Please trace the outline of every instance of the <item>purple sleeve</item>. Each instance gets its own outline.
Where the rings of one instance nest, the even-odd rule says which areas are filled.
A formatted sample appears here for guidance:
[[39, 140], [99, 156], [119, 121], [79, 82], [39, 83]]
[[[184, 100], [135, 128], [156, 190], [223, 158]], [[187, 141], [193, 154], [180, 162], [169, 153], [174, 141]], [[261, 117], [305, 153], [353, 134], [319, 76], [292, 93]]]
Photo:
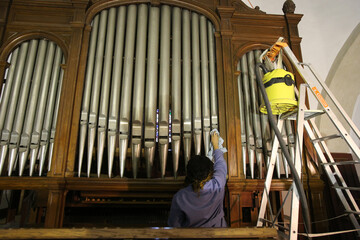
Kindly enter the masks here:
[[184, 215], [177, 203], [176, 199], [176, 195], [174, 195], [172, 202], [168, 219], [168, 226], [173, 227], [180, 227], [183, 225], [181, 225], [183, 221]]
[[224, 187], [226, 183], [227, 167], [223, 154], [223, 153], [220, 149], [216, 149], [213, 153], [214, 160], [214, 172], [213, 179], [215, 179], [217, 181], [218, 187], [222, 188]]

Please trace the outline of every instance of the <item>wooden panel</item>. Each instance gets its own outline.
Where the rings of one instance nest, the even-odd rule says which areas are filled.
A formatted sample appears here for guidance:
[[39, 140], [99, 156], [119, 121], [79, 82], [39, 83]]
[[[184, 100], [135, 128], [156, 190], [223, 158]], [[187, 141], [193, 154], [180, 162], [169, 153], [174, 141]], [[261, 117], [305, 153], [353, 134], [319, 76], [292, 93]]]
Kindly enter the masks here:
[[183, 238], [192, 239], [243, 239], [254, 238], [258, 239], [277, 238], [277, 231], [273, 228], [206, 228], [198, 229], [194, 228], [190, 229], [182, 228], [116, 228], [100, 228], [96, 229], [94, 228], [88, 229], [82, 228], [80, 229], [6, 229], [8, 230], [1, 229], [0, 232], [2, 239], [79, 239], [128, 239], [151, 239], [158, 238], [185, 239]]

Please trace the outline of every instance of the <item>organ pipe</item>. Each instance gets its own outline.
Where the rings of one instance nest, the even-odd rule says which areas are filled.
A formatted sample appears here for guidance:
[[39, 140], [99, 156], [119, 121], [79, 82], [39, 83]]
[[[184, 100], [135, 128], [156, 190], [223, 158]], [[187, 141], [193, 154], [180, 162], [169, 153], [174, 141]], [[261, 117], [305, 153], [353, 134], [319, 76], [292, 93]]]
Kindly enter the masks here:
[[106, 33], [106, 43], [104, 59], [104, 64], [102, 74], [102, 81], [100, 102], [98, 122], [98, 130], [97, 135], [98, 139], [97, 160], [97, 174], [99, 178], [100, 176], [106, 137], [109, 102], [110, 89], [111, 81], [111, 75], [113, 56], [114, 37], [115, 31], [116, 12], [116, 8], [110, 8], [108, 11], [108, 15]]
[[145, 67], [146, 45], [147, 23], [148, 12], [147, 5], [141, 3], [138, 10], [136, 48], [135, 62], [134, 79], [133, 97], [132, 112], [132, 136], [131, 140], [132, 158], [133, 177], [136, 178], [137, 177], [138, 165], [141, 155], [142, 132], [143, 130], [143, 118], [144, 98], [145, 76]]
[[[155, 138], [157, 102], [158, 74], [158, 61], [159, 39], [159, 21], [160, 16], [158, 7], [150, 7], [149, 26], [148, 48], [147, 57], [147, 64], [146, 85], [145, 108], [145, 141], [144, 145], [145, 149], [145, 156], [147, 173], [147, 177], [151, 178], [151, 172], [155, 155]], [[164, 52], [165, 51], [169, 52], [169, 47], [163, 39], [168, 37], [164, 31], [161, 31], [161, 39], [162, 46], [161, 51], [162, 57], [160, 65], [160, 77], [159, 104], [160, 102], [159, 111], [160, 124], [164, 117], [164, 111], [168, 114], [168, 102], [169, 96], [168, 85], [169, 77], [166, 71], [170, 68], [162, 65], [169, 63], [169, 56], [166, 60], [167, 56], [163, 56]], [[161, 170], [166, 171], [164, 166], [166, 160], [161, 154], [167, 153], [167, 148], [165, 149], [164, 144], [160, 144], [160, 154]], [[169, 24], [169, 20], [163, 18], [167, 11], [162, 8], [162, 22], [163, 24], [166, 20]], [[161, 30], [165, 30], [162, 26]]]
[[172, 83], [171, 88], [172, 98], [171, 102], [172, 110], [171, 114], [172, 120], [172, 136], [171, 134], [172, 146], [173, 170], [174, 176], [176, 179], [178, 168], [179, 162], [181, 135], [181, 72], [181, 9], [177, 7], [173, 7], [172, 24], [172, 41], [173, 45], [172, 50]]
[[96, 47], [99, 21], [99, 15], [96, 15], [93, 20], [92, 25], [92, 29], [90, 39], [89, 50], [88, 55], [86, 72], [85, 79], [83, 94], [82, 107], [81, 111], [80, 124], [79, 150], [78, 169], [78, 176], [80, 177], [82, 166], [83, 157], [85, 145], [85, 138], [87, 133], [87, 129], [89, 113], [90, 103], [91, 89], [93, 80], [93, 76], [95, 57], [95, 51]]
[[214, 32], [212, 23], [209, 21], [207, 21], [208, 32], [208, 40], [209, 62], [209, 73], [210, 89], [211, 119], [211, 126], [213, 130], [214, 128], [218, 129], [218, 115], [217, 96], [217, 92], [216, 71], [216, 66], [215, 61], [216, 63], [215, 51]]
[[93, 77], [93, 84], [91, 93], [91, 97], [89, 113], [88, 132], [88, 151], [87, 172], [87, 176], [90, 177], [90, 173], [91, 169], [93, 152], [94, 145], [96, 133], [96, 129], [98, 121], [100, 90], [103, 66], [104, 51], [106, 35], [106, 31], [108, 11], [105, 10], [101, 12], [100, 17], [99, 30], [97, 44], [96, 48], [95, 63]]
[[120, 176], [123, 177], [126, 157], [128, 145], [128, 141], [130, 122], [130, 113], [132, 90], [133, 68], [133, 62], [135, 43], [135, 30], [136, 21], [137, 9], [136, 5], [130, 5], [128, 8], [127, 16], [126, 35], [125, 46], [123, 78], [122, 79], [122, 87], [120, 112], [119, 133], [119, 148], [120, 170]]
[[118, 118], [119, 110], [120, 102], [119, 104], [120, 98], [121, 81], [122, 71], [122, 67], [123, 59], [122, 59], [124, 48], [123, 49], [124, 44], [125, 28], [126, 7], [124, 6], [119, 7], [117, 12], [116, 33], [114, 58], [113, 65], [112, 84], [111, 88], [110, 105], [109, 111], [108, 130], [108, 176], [111, 177], [114, 158], [114, 154], [116, 145], [116, 137], [118, 126], [119, 119]]
[[[10, 177], [14, 168], [15, 161], [17, 157], [20, 138], [21, 133], [23, 128], [24, 118], [26, 110], [27, 100], [29, 93], [30, 86], [32, 74], [34, 68], [36, 57], [38, 44], [38, 40], [31, 40], [28, 55], [27, 53], [26, 63], [23, 76], [19, 98], [17, 105], [15, 119], [10, 138], [9, 147], [10, 152], [9, 154], [9, 158], [8, 173]], [[20, 169], [20, 173], [22, 173]]]
[[202, 108], [203, 135], [204, 141], [204, 150], [206, 154], [209, 152], [210, 144], [210, 133], [211, 129], [210, 110], [210, 93], [209, 84], [210, 86], [209, 79], [209, 63], [208, 52], [207, 19], [202, 14], [200, 17], [200, 43], [201, 65], [201, 93], [202, 100], [201, 98]]
[[[14, 80], [15, 70], [19, 52], [19, 48], [16, 48], [13, 52], [11, 58], [10, 65], [5, 85], [5, 89], [4, 89], [0, 107], [0, 134], [2, 132], [5, 120], [8, 104], [10, 97], [11, 89], [14, 83]], [[2, 171], [5, 161], [5, 155], [3, 155], [4, 150], [3, 149], [3, 142], [1, 137], [0, 146], [0, 153], [1, 151], [0, 160], [0, 173], [1, 175]], [[5, 144], [7, 144], [6, 141]]]
[[[169, 116], [170, 84], [170, 32], [171, 14], [171, 10], [169, 6], [163, 5], [161, 8], [161, 33], [160, 46], [161, 44], [160, 53], [160, 64], [159, 87], [159, 148], [160, 164], [161, 176], [164, 177], [165, 175], [166, 165], [168, 153], [169, 143]], [[155, 125], [153, 131], [155, 134]]]
[[[47, 104], [46, 113], [45, 111], [44, 121], [41, 133], [40, 144], [40, 157], [39, 172], [39, 176], [43, 175], [42, 174], [43, 168], [45, 161], [48, 149], [50, 138], [51, 125], [54, 113], [55, 112], [54, 107], [56, 100], [56, 96], [57, 88], [61, 88], [61, 84], [59, 87], [59, 77], [61, 69], [60, 64], [61, 64], [62, 54], [61, 48], [57, 45], [56, 49], [51, 76], [50, 84], [48, 92]], [[58, 98], [61, 96], [59, 94]]]
[[189, 160], [191, 155], [192, 135], [192, 126], [191, 103], [192, 102], [191, 95], [191, 60], [190, 37], [190, 12], [187, 10], [183, 10], [182, 13], [182, 54], [183, 58], [182, 79], [182, 89], [183, 95], [182, 99], [183, 117], [183, 130], [184, 152], [185, 166]]
[[242, 152], [242, 156], [243, 170], [244, 176], [246, 176], [246, 172], [247, 152], [247, 144], [245, 124], [245, 120], [244, 99], [243, 91], [242, 86], [242, 81], [241, 65], [240, 60], [237, 65], [237, 70], [239, 71], [238, 80], [238, 86], [239, 106], [240, 119], [241, 135], [241, 140]]
[[192, 64], [192, 87], [193, 105], [192, 103], [193, 109], [193, 132], [195, 149], [195, 155], [201, 155], [201, 141], [202, 133], [201, 110], [201, 100], [200, 65], [200, 55], [199, 51], [200, 47], [199, 38], [199, 17], [197, 13], [193, 12], [191, 16], [191, 42]]
[[46, 53], [46, 57], [44, 65], [44, 69], [43, 71], [40, 91], [38, 95], [38, 101], [36, 109], [37, 110], [34, 123], [34, 127], [31, 135], [30, 148], [30, 176], [32, 176], [34, 169], [36, 160], [38, 155], [40, 138], [41, 136], [41, 132], [45, 115], [45, 111], [47, 102], [47, 96], [48, 96], [51, 73], [53, 66], [54, 59], [55, 53], [55, 47], [56, 49], [55, 43], [49, 41], [48, 46]]

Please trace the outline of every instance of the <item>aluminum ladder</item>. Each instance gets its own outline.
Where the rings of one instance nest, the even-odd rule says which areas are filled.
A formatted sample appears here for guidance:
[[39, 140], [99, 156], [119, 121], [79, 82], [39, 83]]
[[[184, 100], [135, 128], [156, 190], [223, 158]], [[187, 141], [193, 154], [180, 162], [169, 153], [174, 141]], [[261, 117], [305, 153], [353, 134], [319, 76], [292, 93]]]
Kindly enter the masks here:
[[[353, 190], [360, 190], [358, 187], [348, 187], [337, 166], [345, 164], [359, 164], [360, 152], [359, 148], [333, 112], [317, 88], [315, 83], [319, 84], [339, 111], [341, 115], [346, 121], [354, 133], [360, 138], [360, 132], [341, 106], [335, 97], [309, 64], [300, 63], [286, 43], [283, 42], [281, 37], [276, 44], [270, 49], [270, 61], [274, 60], [277, 54], [282, 50], [304, 80], [305, 84], [301, 84], [298, 99], [298, 108], [296, 112], [287, 113], [280, 116], [277, 127], [281, 132], [284, 119], [297, 120], [297, 124], [295, 154], [295, 167], [298, 174], [301, 178], [301, 158], [303, 147], [303, 133], [305, 128], [329, 179], [345, 209], [355, 229], [359, 229], [356, 233], [360, 236], [360, 226], [356, 216], [359, 216], [360, 212], [359, 208], [351, 192]], [[325, 142], [326, 140], [341, 137], [347, 144], [357, 158], [357, 161], [335, 162]], [[273, 172], [275, 165], [276, 154], [279, 143], [275, 136], [270, 160], [268, 165], [268, 169], [257, 224], [258, 227], [263, 224]], [[290, 240], [297, 239], [298, 231], [299, 203], [299, 197], [295, 186], [293, 182], [292, 189], [292, 197], [289, 236]], [[315, 124], [314, 118], [324, 113], [327, 115], [337, 130], [339, 134], [322, 137], [318, 129]], [[308, 110], [305, 103], [306, 93], [307, 88], [312, 92], [322, 109], [320, 110]], [[274, 224], [277, 218], [271, 223]]]

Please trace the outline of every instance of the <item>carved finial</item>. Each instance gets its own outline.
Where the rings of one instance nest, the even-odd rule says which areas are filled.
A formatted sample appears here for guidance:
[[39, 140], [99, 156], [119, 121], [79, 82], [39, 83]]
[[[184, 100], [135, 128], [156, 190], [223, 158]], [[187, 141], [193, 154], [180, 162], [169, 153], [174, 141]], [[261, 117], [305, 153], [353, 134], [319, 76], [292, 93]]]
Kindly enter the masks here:
[[283, 9], [284, 14], [293, 14], [295, 11], [296, 6], [294, 2], [291, 0], [286, 0], [283, 5], [282, 11]]

